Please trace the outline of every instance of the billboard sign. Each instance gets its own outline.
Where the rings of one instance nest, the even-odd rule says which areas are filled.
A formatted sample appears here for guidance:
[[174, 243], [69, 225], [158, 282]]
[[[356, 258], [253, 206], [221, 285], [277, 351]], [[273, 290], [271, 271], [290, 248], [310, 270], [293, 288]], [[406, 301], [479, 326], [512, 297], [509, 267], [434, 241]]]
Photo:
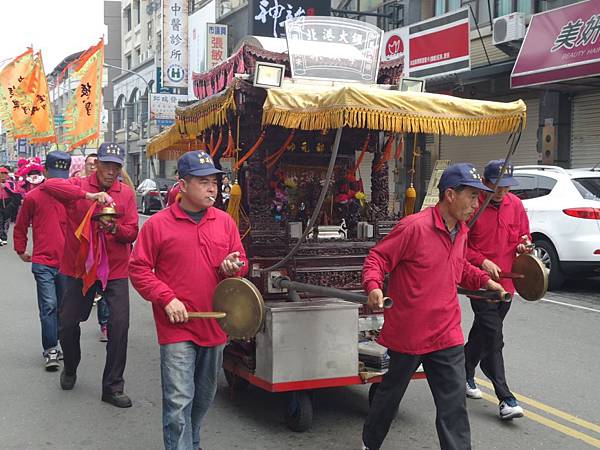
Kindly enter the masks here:
[[330, 2], [321, 0], [249, 0], [249, 29], [251, 35], [281, 38], [285, 38], [285, 21], [289, 19], [306, 16], [330, 16], [331, 12], [331, 7]]
[[292, 78], [312, 78], [353, 81], [370, 84], [376, 83], [379, 68], [380, 52], [383, 31], [375, 26], [364, 22], [336, 17], [320, 17], [300, 17], [286, 21], [285, 24]]
[[151, 120], [156, 122], [158, 125], [167, 126], [172, 125], [175, 121], [175, 113], [178, 102], [188, 100], [186, 95], [163, 93], [158, 94], [151, 94], [150, 113]]
[[227, 25], [210, 23], [205, 24], [207, 28], [206, 39], [206, 57], [207, 65], [206, 70], [208, 71], [227, 59], [228, 55], [227, 41], [228, 31]]
[[193, 81], [193, 74], [206, 72], [206, 42], [207, 38], [206, 34], [207, 30], [206, 24], [216, 22], [216, 7], [215, 0], [213, 0], [188, 17], [188, 41], [189, 51], [188, 55], [189, 63], [189, 68], [187, 76], [188, 80], [188, 97], [191, 99], [198, 99], [194, 94]]
[[188, 68], [188, 0], [163, 0], [162, 17], [162, 85], [165, 87], [185, 88], [188, 84], [187, 74]]
[[468, 8], [463, 8], [453, 12], [417, 23], [409, 26], [408, 76], [424, 78], [435, 77], [470, 70], [470, 17]]
[[381, 50], [381, 61], [393, 61], [401, 59], [408, 53], [409, 41], [408, 27], [404, 27], [384, 32]]
[[596, 76], [600, 76], [600, 3], [596, 0], [589, 0], [533, 15], [529, 27], [511, 75], [511, 88], [523, 87]]

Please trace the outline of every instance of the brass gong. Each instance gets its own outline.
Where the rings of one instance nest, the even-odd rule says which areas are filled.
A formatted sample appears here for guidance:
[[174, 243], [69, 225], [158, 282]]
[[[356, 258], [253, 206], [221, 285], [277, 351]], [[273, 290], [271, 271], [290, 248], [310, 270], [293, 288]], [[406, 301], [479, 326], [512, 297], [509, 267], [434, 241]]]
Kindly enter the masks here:
[[261, 327], [264, 315], [264, 302], [261, 294], [254, 284], [244, 278], [227, 278], [218, 284], [213, 295], [213, 311], [224, 312], [226, 316], [216, 319], [223, 330], [232, 338], [250, 338], [255, 336]]
[[548, 272], [545, 266], [536, 256], [529, 254], [521, 254], [515, 260], [512, 266], [512, 272], [524, 276], [521, 278], [514, 278], [513, 282], [517, 292], [521, 297], [528, 301], [536, 301], [541, 299], [546, 294], [548, 286]]

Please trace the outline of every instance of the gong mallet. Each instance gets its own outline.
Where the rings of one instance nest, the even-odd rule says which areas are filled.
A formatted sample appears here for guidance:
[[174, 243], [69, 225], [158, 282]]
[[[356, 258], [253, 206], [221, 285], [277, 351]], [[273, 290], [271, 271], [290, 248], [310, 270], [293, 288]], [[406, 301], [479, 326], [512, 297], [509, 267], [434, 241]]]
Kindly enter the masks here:
[[504, 291], [478, 290], [470, 290], [459, 287], [458, 289], [458, 293], [466, 296], [478, 298], [485, 299], [497, 302], [508, 302], [512, 301], [512, 294]]
[[[366, 295], [334, 288], [292, 281], [287, 277], [281, 276], [273, 279], [273, 287], [280, 289], [286, 289], [291, 292], [301, 291], [313, 293], [317, 295], [327, 296], [335, 298], [339, 298], [348, 301], [364, 305], [368, 305], [368, 298]], [[389, 297], [384, 297], [383, 302], [383, 307], [386, 309], [393, 307], [393, 300]]]

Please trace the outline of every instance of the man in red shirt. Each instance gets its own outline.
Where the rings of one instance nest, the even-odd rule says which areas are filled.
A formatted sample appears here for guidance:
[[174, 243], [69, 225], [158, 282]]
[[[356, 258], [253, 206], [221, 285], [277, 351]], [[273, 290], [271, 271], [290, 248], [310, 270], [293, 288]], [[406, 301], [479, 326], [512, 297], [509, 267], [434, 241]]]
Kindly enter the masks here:
[[81, 359], [80, 342], [80, 321], [86, 321], [90, 314], [96, 289], [93, 285], [86, 293], [82, 293], [83, 283], [77, 261], [81, 243], [74, 234], [93, 202], [103, 205], [113, 204], [119, 216], [115, 221], [93, 221], [93, 231], [100, 240], [99, 233], [103, 233], [108, 261], [107, 285], [103, 286], [104, 300], [108, 302], [110, 312], [108, 326], [108, 341], [106, 349], [106, 361], [102, 381], [102, 400], [118, 407], [131, 407], [131, 399], [123, 392], [124, 382], [123, 375], [126, 363], [129, 317], [128, 265], [131, 247], [138, 234], [138, 216], [134, 192], [118, 179], [123, 164], [124, 150], [117, 143], [103, 143], [98, 150], [97, 171], [86, 178], [73, 177], [67, 180], [51, 179], [39, 188], [64, 204], [67, 212], [67, 226], [64, 255], [59, 270], [68, 277], [59, 315], [59, 337], [64, 356], [64, 366], [60, 379], [61, 389], [68, 390], [73, 389], [77, 378], [76, 371]]
[[[33, 189], [26, 194], [18, 214], [13, 233], [14, 249], [23, 262], [32, 263], [32, 270], [37, 286], [37, 297], [41, 327], [44, 366], [47, 371], [56, 371], [60, 366], [59, 362], [60, 354], [58, 343], [58, 314], [61, 296], [64, 291], [66, 278], [58, 271], [64, 248], [64, 235], [66, 227], [66, 214], [64, 206], [52, 197], [39, 189]], [[45, 179], [68, 178], [71, 157], [68, 153], [60, 151], [53, 151], [48, 154], [45, 163]], [[28, 230], [31, 225], [33, 230], [33, 249], [32, 254], [27, 253]]]
[[[511, 279], [505, 278], [500, 279], [500, 272], [511, 272], [513, 262], [518, 253], [531, 252], [527, 244], [530, 244], [530, 233], [528, 217], [520, 199], [509, 192], [510, 187], [519, 184], [513, 176], [513, 166], [509, 164], [492, 198], [492, 200], [469, 231], [467, 258], [470, 262], [486, 271], [495, 280], [499, 281], [507, 292], [514, 294], [515, 288]], [[500, 403], [499, 410], [500, 418], [506, 420], [523, 416], [523, 411], [507, 385], [502, 350], [504, 346], [503, 335], [503, 321], [510, 308], [511, 302], [489, 303], [471, 299], [471, 304], [474, 314], [474, 320], [465, 348], [466, 380], [466, 397], [477, 399], [483, 397], [474, 380], [475, 370], [479, 363], [484, 374], [491, 380]], [[484, 184], [492, 189], [497, 181], [505, 160], [489, 161], [484, 170]], [[484, 201], [485, 196], [481, 196], [479, 200]]]
[[188, 321], [187, 311], [212, 311], [212, 295], [218, 283], [226, 277], [245, 275], [248, 264], [237, 226], [230, 216], [213, 206], [218, 191], [217, 176], [221, 171], [215, 168], [211, 156], [202, 150], [185, 153], [178, 161], [178, 169], [181, 200], [154, 215], [144, 223], [130, 260], [130, 277], [133, 285], [143, 298], [151, 302], [160, 346], [163, 405], [163, 429], [164, 445], [167, 450], [195, 450], [199, 448], [201, 423], [214, 398], [226, 335], [214, 319]]
[[482, 271], [469, 264], [465, 258], [468, 228], [465, 222], [478, 206], [479, 191], [489, 189], [481, 183], [481, 178], [472, 164], [461, 163], [447, 167], [439, 182], [440, 201], [436, 206], [403, 218], [390, 234], [372, 249], [364, 262], [363, 283], [372, 308], [382, 308], [384, 276], [389, 273], [388, 295], [394, 299], [394, 306], [384, 312], [385, 319], [379, 342], [387, 348], [390, 357], [389, 368], [375, 394], [363, 431], [363, 449], [378, 450], [386, 436], [411, 377], [422, 362], [437, 409], [436, 426], [441, 448], [461, 450], [471, 449], [469, 424], [464, 391], [464, 341], [461, 326], [461, 312], [457, 294], [457, 285], [472, 289], [484, 288], [502, 291], [502, 287]]

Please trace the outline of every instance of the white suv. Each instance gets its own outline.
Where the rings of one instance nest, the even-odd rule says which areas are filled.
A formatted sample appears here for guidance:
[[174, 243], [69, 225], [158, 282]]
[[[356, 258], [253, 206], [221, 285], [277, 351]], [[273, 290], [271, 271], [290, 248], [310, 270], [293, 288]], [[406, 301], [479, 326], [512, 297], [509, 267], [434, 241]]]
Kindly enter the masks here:
[[588, 169], [565, 169], [555, 166], [532, 165], [515, 167], [514, 176], [520, 184], [510, 190], [522, 200], [529, 218], [531, 231], [536, 248], [535, 252], [550, 270], [549, 277], [549, 289], [559, 289], [567, 276], [600, 276], [600, 170]]

